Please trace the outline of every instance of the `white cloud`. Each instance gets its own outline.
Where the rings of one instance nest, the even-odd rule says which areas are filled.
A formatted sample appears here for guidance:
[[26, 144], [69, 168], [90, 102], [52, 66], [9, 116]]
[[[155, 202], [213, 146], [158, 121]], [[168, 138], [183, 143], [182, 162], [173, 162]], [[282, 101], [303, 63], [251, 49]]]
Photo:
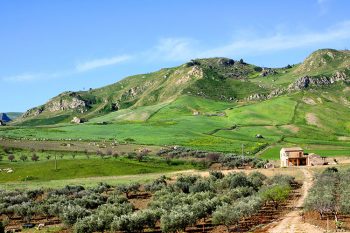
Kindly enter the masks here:
[[127, 55], [123, 55], [121, 56], [116, 56], [108, 58], [95, 59], [93, 60], [82, 63], [80, 63], [75, 67], [77, 72], [83, 72], [98, 68], [106, 66], [114, 65], [128, 60], [131, 59], [131, 56]]
[[250, 56], [300, 48], [320, 48], [329, 47], [340, 42], [350, 39], [350, 20], [338, 24], [321, 31], [305, 31], [297, 33], [272, 33], [268, 36], [263, 36], [251, 33], [240, 34], [238, 39], [231, 40], [226, 43], [213, 46], [205, 46], [200, 41], [189, 38], [162, 38], [157, 44], [151, 48], [131, 55], [123, 55], [106, 58], [92, 60], [78, 64], [73, 68], [69, 70], [57, 72], [51, 72], [25, 73], [13, 76], [4, 77], [0, 80], [11, 82], [22, 82], [57, 78], [69, 76], [83, 72], [87, 72], [98, 68], [118, 64], [133, 59], [139, 62], [159, 63], [168, 61], [181, 62], [196, 58], [215, 57], [219, 56], [237, 58], [243, 57], [248, 55]]
[[263, 37], [259, 35], [245, 37], [227, 42], [228, 43], [211, 47], [200, 46], [199, 42], [192, 39], [170, 38], [162, 39], [152, 50], [147, 53], [153, 60], [164, 61], [168, 60], [175, 61], [185, 61], [193, 58], [214, 57], [220, 56], [229, 57], [234, 57], [248, 55], [260, 54], [306, 47], [311, 46], [327, 46], [327, 44], [342, 41], [340, 40], [350, 39], [350, 21], [346, 21], [320, 32], [311, 31], [299, 33], [287, 34], [278, 33]]
[[42, 77], [43, 79], [43, 74], [41, 73], [34, 74], [32, 73], [25, 73], [21, 74], [12, 76], [4, 77], [2, 79], [3, 81], [14, 82], [32, 81], [41, 79]]
[[180, 61], [187, 60], [191, 58], [192, 58], [194, 52], [195, 54], [195, 48], [194, 48], [197, 42], [195, 40], [187, 38], [162, 38], [155, 47], [151, 49], [152, 50], [146, 52], [147, 56], [152, 60], [156, 59], [157, 61], [160, 57], [162, 60], [173, 61]]

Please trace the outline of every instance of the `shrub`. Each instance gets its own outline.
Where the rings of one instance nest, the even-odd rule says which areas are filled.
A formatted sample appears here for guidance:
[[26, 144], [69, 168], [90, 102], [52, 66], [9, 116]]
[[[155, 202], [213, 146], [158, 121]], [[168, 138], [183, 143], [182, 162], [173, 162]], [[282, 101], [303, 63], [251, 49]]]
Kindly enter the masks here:
[[12, 162], [15, 160], [15, 156], [13, 154], [9, 154], [11, 155], [8, 155], [8, 159], [11, 163]]
[[274, 206], [275, 209], [278, 209], [279, 205], [284, 202], [286, 201], [290, 194], [291, 190], [290, 186], [282, 185], [274, 185], [276, 186], [268, 187], [260, 193], [262, 198], [265, 202], [272, 202]]
[[86, 210], [86, 209], [76, 205], [68, 205], [62, 209], [62, 214], [61, 212], [60, 218], [63, 223], [68, 226], [71, 226], [75, 224], [77, 220], [87, 216], [90, 214], [90, 211]]
[[195, 223], [197, 219], [195, 215], [192, 211], [189, 205], [180, 205], [182, 206], [177, 206], [172, 210], [168, 213], [163, 214], [160, 221], [161, 223], [161, 228], [162, 232], [170, 232], [185, 231], [186, 227]]
[[158, 220], [157, 215], [155, 211], [151, 210], [144, 210], [127, 215], [123, 215], [119, 217], [114, 218], [114, 220], [112, 224], [112, 230], [116, 231], [116, 230], [128, 232], [142, 232], [145, 227], [147, 226], [151, 228], [154, 228], [156, 224], [157, 218]]
[[241, 216], [233, 207], [228, 205], [229, 204], [225, 204], [222, 206], [218, 207], [216, 211], [213, 213], [212, 220], [214, 224], [221, 224], [225, 226], [227, 230], [227, 232], [230, 232], [230, 226], [233, 225], [237, 224], [241, 218]]
[[31, 160], [36, 162], [37, 161], [39, 160], [39, 155], [38, 157], [36, 153], [33, 153], [31, 159]]
[[23, 162], [27, 160], [28, 158], [29, 157], [25, 155], [21, 155], [20, 158], [20, 160], [24, 161]]
[[213, 190], [212, 186], [209, 180], [200, 179], [198, 180], [191, 186], [189, 190], [191, 191], [189, 192], [195, 192], [193, 193], [200, 192], [204, 192]]
[[129, 198], [129, 194], [132, 192], [134, 192], [134, 193], [138, 191], [139, 191], [140, 185], [139, 183], [131, 183], [133, 184], [125, 185], [126, 184], [119, 185], [116, 187], [116, 191], [119, 193], [125, 193], [126, 197]]
[[224, 174], [222, 172], [218, 171], [210, 171], [209, 173], [211, 177], [214, 177], [216, 179], [220, 179], [224, 178]]

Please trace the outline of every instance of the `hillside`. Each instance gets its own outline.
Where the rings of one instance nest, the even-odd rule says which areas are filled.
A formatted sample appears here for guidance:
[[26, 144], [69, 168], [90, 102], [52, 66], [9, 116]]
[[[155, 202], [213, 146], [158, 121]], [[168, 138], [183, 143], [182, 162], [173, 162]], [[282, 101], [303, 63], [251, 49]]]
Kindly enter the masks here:
[[[79, 140], [115, 140], [122, 142], [156, 145], [181, 145], [193, 148], [222, 151], [239, 151], [243, 143], [247, 152], [256, 153], [266, 148], [266, 157], [281, 145], [304, 145], [309, 150], [319, 150], [330, 155], [339, 154], [350, 154], [350, 125], [348, 120], [350, 116], [350, 52], [324, 49], [313, 53], [301, 63], [280, 68], [265, 68], [226, 58], [195, 59], [178, 67], [163, 69], [156, 72], [128, 77], [114, 84], [102, 88], [81, 92], [66, 92], [52, 99], [45, 104], [27, 111], [24, 115], [13, 123], [15, 126], [1, 129], [0, 135], [5, 137], [65, 140], [70, 139]], [[87, 122], [83, 124], [70, 124], [73, 117], [85, 118]], [[256, 134], [261, 134], [264, 138], [257, 138]]]

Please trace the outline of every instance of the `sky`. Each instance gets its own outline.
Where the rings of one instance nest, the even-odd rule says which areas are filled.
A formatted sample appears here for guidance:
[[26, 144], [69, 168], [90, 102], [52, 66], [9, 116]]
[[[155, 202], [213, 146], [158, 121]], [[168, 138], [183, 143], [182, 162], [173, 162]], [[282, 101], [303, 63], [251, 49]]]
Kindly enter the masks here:
[[236, 60], [243, 58], [246, 62], [265, 67], [278, 67], [301, 62], [312, 52], [321, 48], [349, 49], [350, 36], [350, 0], [247, 0], [243, 1], [225, 0], [101, 0], [0, 0], [0, 112], [24, 111], [44, 103], [53, 97], [64, 91], [77, 91], [100, 87], [116, 82], [129, 75], [152, 72], [162, 68], [176, 66], [195, 58], [214, 57], [229, 57]]

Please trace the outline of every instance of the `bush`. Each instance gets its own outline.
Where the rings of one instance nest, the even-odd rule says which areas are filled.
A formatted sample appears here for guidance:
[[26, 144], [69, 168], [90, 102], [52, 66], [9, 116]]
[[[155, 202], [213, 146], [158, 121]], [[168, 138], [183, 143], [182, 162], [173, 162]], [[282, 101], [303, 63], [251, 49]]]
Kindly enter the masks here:
[[136, 212], [128, 215], [124, 215], [114, 218], [114, 219], [111, 225], [112, 230], [116, 231], [135, 232], [142, 232], [144, 228], [148, 226], [148, 227], [153, 228], [155, 227], [157, 219], [158, 219], [156, 212], [151, 210], [141, 210], [143, 211]]
[[210, 171], [209, 173], [211, 177], [214, 177], [216, 179], [220, 179], [224, 178], [224, 174], [222, 172], [218, 171]]
[[138, 191], [139, 191], [140, 185], [139, 183], [131, 183], [133, 184], [125, 185], [126, 184], [119, 185], [116, 187], [116, 191], [119, 193], [125, 193], [126, 197], [129, 198], [129, 194], [132, 192], [134, 192], [134, 193]]
[[192, 211], [189, 205], [183, 205], [181, 206], [177, 206], [172, 210], [168, 213], [163, 214], [160, 221], [161, 223], [161, 228], [162, 232], [172, 232], [185, 231], [186, 227], [195, 223], [197, 219], [196, 220], [196, 216]]
[[38, 157], [36, 153], [33, 153], [31, 159], [31, 160], [36, 162], [37, 161], [39, 160], [39, 155]]
[[87, 216], [90, 214], [90, 211], [86, 210], [86, 209], [76, 205], [68, 205], [62, 209], [62, 214], [61, 212], [60, 218], [63, 223], [68, 226], [71, 226], [75, 224], [77, 220]]
[[15, 160], [15, 156], [13, 154], [9, 154], [11, 155], [8, 155], [8, 159], [11, 163], [12, 162]]
[[291, 190], [290, 186], [282, 185], [274, 185], [276, 186], [268, 187], [260, 193], [262, 198], [265, 202], [272, 202], [274, 206], [275, 209], [278, 209], [279, 205], [284, 202], [286, 201], [290, 194]]
[[228, 232], [230, 232], [230, 226], [233, 225], [237, 224], [241, 218], [241, 216], [233, 207], [228, 205], [229, 204], [225, 204], [222, 206], [218, 207], [216, 211], [213, 213], [212, 220], [214, 224], [220, 224], [224, 225], [227, 229]]
[[27, 160], [28, 158], [29, 157], [25, 155], [21, 155], [20, 158], [20, 160], [24, 161], [23, 162]]
[[189, 190], [191, 191], [189, 192], [195, 192], [193, 193], [200, 192], [204, 192], [213, 190], [212, 186], [209, 180], [200, 179], [198, 180], [191, 186]]

